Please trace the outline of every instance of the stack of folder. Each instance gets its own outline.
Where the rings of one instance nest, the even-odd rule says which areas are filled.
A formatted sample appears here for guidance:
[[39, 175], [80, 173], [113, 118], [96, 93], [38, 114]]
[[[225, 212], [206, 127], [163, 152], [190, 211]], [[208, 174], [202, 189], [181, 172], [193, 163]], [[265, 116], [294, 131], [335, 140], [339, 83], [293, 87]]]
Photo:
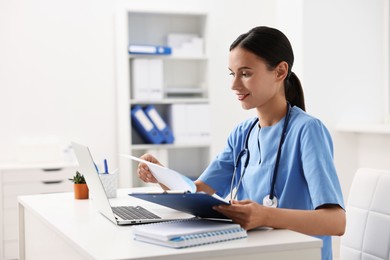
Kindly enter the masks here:
[[134, 128], [142, 138], [145, 143], [155, 144], [168, 143], [174, 143], [174, 137], [172, 132], [170, 128], [161, 116], [153, 105], [149, 105], [143, 108], [139, 105], [135, 105], [131, 110], [131, 114], [132, 124]]
[[131, 64], [132, 93], [131, 94], [133, 99], [142, 100], [159, 100], [163, 99], [164, 94], [163, 87], [164, 82], [163, 61], [160, 59], [149, 59], [135, 58], [137, 59], [132, 59]]
[[211, 140], [211, 129], [210, 108], [209, 104], [198, 103], [200, 104], [173, 104], [169, 107], [168, 120], [170, 126], [175, 136], [175, 144], [209, 144]]

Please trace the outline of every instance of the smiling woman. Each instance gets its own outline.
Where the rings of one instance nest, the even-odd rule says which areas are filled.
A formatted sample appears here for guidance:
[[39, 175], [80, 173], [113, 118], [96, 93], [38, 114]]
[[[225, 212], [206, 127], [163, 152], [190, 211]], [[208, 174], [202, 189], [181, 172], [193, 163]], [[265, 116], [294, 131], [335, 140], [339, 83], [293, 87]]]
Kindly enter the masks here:
[[[214, 209], [228, 217], [248, 230], [263, 226], [289, 229], [310, 235], [318, 236], [323, 240], [322, 259], [332, 259], [331, 236], [343, 234], [345, 229], [345, 217], [343, 197], [333, 159], [333, 143], [329, 132], [320, 120], [306, 113], [302, 88], [299, 79], [292, 71], [294, 57], [290, 42], [284, 34], [276, 29], [263, 26], [259, 26], [239, 36], [231, 45], [229, 56], [229, 68], [232, 79], [232, 89], [245, 110], [254, 109], [258, 116], [245, 120], [233, 129], [227, 141], [226, 147], [212, 162], [195, 182], [197, 190], [224, 197], [231, 195], [231, 205], [218, 205]], [[149, 178], [150, 172], [146, 164], [140, 163], [138, 167], [139, 178], [147, 182], [157, 182]], [[141, 158], [156, 163], [160, 162], [148, 153]]]

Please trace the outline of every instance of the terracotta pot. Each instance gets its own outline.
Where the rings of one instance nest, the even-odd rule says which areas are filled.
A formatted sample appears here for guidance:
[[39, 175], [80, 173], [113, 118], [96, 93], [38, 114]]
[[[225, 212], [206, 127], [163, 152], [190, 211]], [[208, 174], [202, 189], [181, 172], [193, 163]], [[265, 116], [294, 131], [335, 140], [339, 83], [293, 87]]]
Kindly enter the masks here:
[[74, 184], [74, 198], [77, 199], [88, 199], [89, 197], [89, 190], [87, 184]]

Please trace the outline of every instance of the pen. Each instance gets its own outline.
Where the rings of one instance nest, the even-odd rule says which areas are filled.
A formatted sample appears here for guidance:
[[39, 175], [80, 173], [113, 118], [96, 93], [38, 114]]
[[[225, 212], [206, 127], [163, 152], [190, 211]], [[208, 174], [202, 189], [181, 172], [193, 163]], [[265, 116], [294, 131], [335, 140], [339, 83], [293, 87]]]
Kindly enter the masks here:
[[108, 166], [107, 161], [108, 160], [104, 159], [104, 166], [105, 174], [106, 174], [110, 173], [108, 171]]
[[99, 170], [95, 162], [94, 161], [94, 165], [97, 172], [99, 175]]

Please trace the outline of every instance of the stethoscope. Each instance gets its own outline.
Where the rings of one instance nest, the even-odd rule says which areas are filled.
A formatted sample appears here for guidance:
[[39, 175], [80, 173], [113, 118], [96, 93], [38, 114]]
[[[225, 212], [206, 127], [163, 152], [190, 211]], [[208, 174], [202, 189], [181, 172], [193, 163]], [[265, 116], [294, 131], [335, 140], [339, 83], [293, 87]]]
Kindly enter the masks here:
[[[234, 170], [232, 179], [230, 192], [231, 196], [231, 200], [235, 199], [237, 195], [239, 187], [245, 174], [246, 169], [249, 163], [250, 155], [248, 145], [250, 135], [253, 129], [258, 123], [259, 119], [257, 117], [251, 125], [247, 134], [245, 138], [244, 147], [239, 153], [235, 161]], [[270, 187], [270, 193], [264, 197], [263, 201], [263, 205], [268, 207], [272, 207], [276, 208], [278, 205], [278, 198], [274, 195], [276, 179], [278, 171], [280, 161], [281, 151], [282, 146], [285, 140], [286, 134], [287, 129], [290, 117], [291, 106], [289, 102], [287, 102], [287, 111], [280, 140], [277, 153], [272, 179]], [[242, 158], [246, 153], [246, 157], [244, 162], [243, 169], [242, 173], [236, 187], [237, 187], [234, 196], [233, 193], [234, 182], [236, 177], [237, 169]]]

